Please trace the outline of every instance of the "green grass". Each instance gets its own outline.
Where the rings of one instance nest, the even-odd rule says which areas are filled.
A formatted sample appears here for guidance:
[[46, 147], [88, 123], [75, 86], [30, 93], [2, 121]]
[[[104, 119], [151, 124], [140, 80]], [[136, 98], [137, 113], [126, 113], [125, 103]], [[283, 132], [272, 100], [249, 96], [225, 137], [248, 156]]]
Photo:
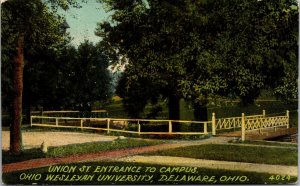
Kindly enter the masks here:
[[127, 114], [125, 110], [122, 105], [122, 101], [120, 100], [116, 100], [112, 102], [112, 103], [105, 107], [105, 110], [109, 111], [108, 112], [108, 117], [117, 118], [128, 118]]
[[[220, 170], [216, 169], [198, 168], [191, 168], [185, 170], [192, 170], [192, 171], [172, 173], [163, 171], [165, 166], [149, 164], [116, 162], [95, 162], [91, 163], [81, 163], [71, 164], [67, 166], [76, 166], [75, 172], [69, 173], [49, 173], [49, 167], [34, 169], [29, 170], [3, 174], [2, 179], [5, 184], [32, 184], [34, 183], [40, 185], [44, 184], [55, 185], [63, 184], [64, 185], [71, 185], [75, 184], [84, 185], [110, 185], [115, 184], [115, 185], [150, 184], [194, 184], [192, 185], [201, 184], [281, 184], [294, 183], [297, 181], [297, 177], [292, 177], [281, 175], [276, 181], [276, 175], [271, 175], [271, 174], [240, 171]], [[84, 174], [89, 175], [94, 175], [92, 180], [86, 181], [45, 181], [47, 174], [58, 175], [80, 175]], [[128, 175], [134, 176], [145, 175], [154, 176], [148, 181], [116, 181], [116, 179], [105, 181], [97, 180], [100, 175], [115, 175], [128, 177]], [[130, 172], [109, 172], [96, 173], [94, 172], [97, 166], [130, 167], [141, 167], [139, 172], [130, 173]], [[201, 176], [201, 178], [208, 177], [213, 181], [204, 180], [194, 181], [174, 181], [174, 179], [169, 181], [161, 180], [163, 174], [168, 177], [172, 175], [181, 177], [184, 176]], [[37, 175], [41, 173], [41, 178], [37, 180], [29, 180], [29, 178], [21, 180], [26, 175]], [[90, 167], [89, 172], [80, 172], [80, 168], [91, 166]], [[146, 167], [150, 167], [154, 172], [146, 172]], [[231, 177], [233, 179], [227, 179], [223, 179]], [[174, 167], [170, 166], [171, 170]]]
[[53, 157], [64, 156], [72, 154], [79, 154], [90, 153], [120, 149], [130, 148], [137, 147], [141, 147], [145, 146], [161, 144], [163, 142], [161, 141], [153, 141], [143, 140], [128, 139], [124, 140], [116, 140], [111, 142], [97, 143], [93, 143], [74, 145], [70, 145], [53, 148], [50, 148], [49, 151], [48, 156]]
[[246, 141], [242, 142], [240, 141], [236, 141], [231, 143], [244, 144], [259, 145], [275, 146], [291, 147], [293, 147], [297, 148], [298, 146], [298, 144], [285, 143], [279, 142], [263, 141]]
[[10, 155], [8, 151], [2, 151], [2, 162], [3, 164], [22, 161], [27, 160], [39, 158], [50, 157], [59, 157], [71, 155], [77, 155], [82, 154], [99, 152], [112, 150], [130, 148], [147, 146], [160, 144], [165, 142], [164, 141], [156, 140], [147, 140], [127, 139], [123, 139], [121, 140], [117, 140], [110, 142], [97, 142], [72, 145], [69, 145], [57, 147], [51, 147], [49, 148], [47, 153], [45, 154], [38, 148], [30, 149], [22, 151], [22, 153], [18, 155], [13, 155], [15, 156]]
[[184, 157], [202, 159], [206, 159], [228, 161], [245, 162], [256, 163], [273, 164], [290, 165], [297, 166], [298, 158], [298, 149], [284, 148], [261, 147], [259, 146], [255, 147], [249, 146], [225, 145], [211, 144], [206, 144], [208, 145], [192, 146], [186, 147], [148, 153], [145, 155], [156, 155], [169, 156]]

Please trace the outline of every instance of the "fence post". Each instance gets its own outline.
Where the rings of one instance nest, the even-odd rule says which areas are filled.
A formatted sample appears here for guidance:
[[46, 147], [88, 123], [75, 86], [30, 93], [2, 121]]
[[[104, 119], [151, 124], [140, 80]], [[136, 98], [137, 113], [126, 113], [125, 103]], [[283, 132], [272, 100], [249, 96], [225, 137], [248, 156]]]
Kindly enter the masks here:
[[263, 111], [263, 117], [267, 116], [266, 115], [266, 111], [264, 109]]
[[207, 134], [207, 122], [204, 122], [204, 134]]
[[83, 126], [83, 119], [81, 119], [80, 122], [80, 127], [82, 130]]
[[169, 120], [169, 133], [172, 133], [172, 122], [173, 121]]
[[142, 125], [138, 124], [138, 135], [140, 135], [141, 131], [141, 126]]
[[110, 130], [110, 119], [107, 119], [107, 133], [109, 134], [110, 133], [109, 128]]
[[56, 125], [58, 128], [58, 118], [54, 118], [56, 119]]
[[242, 113], [242, 132], [241, 130], [242, 136], [241, 137], [242, 141], [245, 141], [245, 115], [246, 114]]
[[125, 130], [126, 129], [128, 125], [128, 121], [124, 121], [124, 126], [123, 130]]
[[289, 128], [289, 110], [286, 111], [287, 121], [287, 128]]
[[44, 113], [42, 109], [41, 111], [41, 115], [42, 117], [40, 119], [40, 123], [44, 124], [42, 123], [44, 123], [44, 118], [43, 120]]
[[30, 116], [30, 125], [32, 128], [33, 117], [34, 116]]
[[216, 122], [215, 113], [212, 113], [212, 135], [216, 135]]

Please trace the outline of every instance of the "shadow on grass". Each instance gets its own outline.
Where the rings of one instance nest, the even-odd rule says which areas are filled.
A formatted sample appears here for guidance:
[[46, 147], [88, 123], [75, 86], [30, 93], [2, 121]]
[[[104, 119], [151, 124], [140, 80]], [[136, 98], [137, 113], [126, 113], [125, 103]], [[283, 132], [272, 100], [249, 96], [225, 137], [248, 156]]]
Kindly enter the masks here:
[[34, 149], [29, 149], [23, 150], [20, 154], [16, 155], [12, 155], [9, 151], [6, 151], [2, 150], [2, 164], [5, 164], [15, 162], [19, 162], [27, 160], [40, 158], [44, 158], [47, 156], [38, 148], [32, 148]]

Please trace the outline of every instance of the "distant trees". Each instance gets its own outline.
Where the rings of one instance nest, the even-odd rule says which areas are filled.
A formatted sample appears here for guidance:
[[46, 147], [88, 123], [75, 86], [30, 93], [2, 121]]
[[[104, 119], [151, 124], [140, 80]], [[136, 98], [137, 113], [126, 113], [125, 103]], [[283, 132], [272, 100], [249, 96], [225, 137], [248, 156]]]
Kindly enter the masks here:
[[60, 58], [60, 65], [58, 68], [58, 72], [57, 95], [60, 101], [61, 99], [63, 104], [57, 104], [61, 106], [61, 107], [77, 109], [79, 105], [85, 105], [89, 102], [90, 108], [93, 104], [97, 102], [103, 105], [109, 101], [111, 97], [113, 92], [112, 87], [112, 79], [111, 74], [108, 69], [109, 63], [109, 59], [107, 55], [103, 52], [103, 48], [100, 43], [95, 45], [92, 43], [86, 40], [78, 46], [78, 50], [72, 47], [69, 47], [64, 50], [64, 54]]
[[[232, 98], [240, 98], [243, 104], [251, 103], [259, 96], [262, 89], [271, 89], [277, 95], [286, 99], [294, 98], [297, 92], [297, 70], [291, 72], [291, 67], [297, 68], [298, 44], [298, 8], [296, 0], [288, 0], [280, 1], [266, 0], [236, 1], [232, 0], [224, 1], [208, 1], [204, 0], [198, 1], [185, 0], [181, 1], [161, 0], [149, 0], [145, 1], [139, 0], [122, 1], [112, 0], [98, 0], [107, 6], [113, 13], [111, 22], [103, 22], [98, 25], [97, 34], [102, 37], [104, 42], [120, 55], [128, 58], [128, 64], [119, 85], [119, 92], [124, 99], [125, 107], [136, 100], [141, 108], [149, 101], [161, 95], [169, 99], [169, 119], [175, 119], [179, 118], [179, 99], [183, 98], [194, 103], [195, 116], [200, 120], [206, 120], [206, 107], [208, 98], [217, 95]], [[136, 109], [136, 114], [143, 109]]]
[[[10, 126], [10, 151], [14, 154], [18, 154], [22, 149], [21, 127], [23, 111], [23, 107], [29, 114], [30, 106], [43, 106], [47, 108], [70, 107], [74, 105], [74, 102], [96, 101], [103, 101], [108, 99], [111, 95], [110, 84], [110, 76], [107, 69], [108, 65], [108, 60], [102, 52], [100, 45], [95, 46], [88, 42], [81, 45], [78, 50], [68, 46], [70, 40], [67, 33], [61, 31], [60, 26], [64, 19], [57, 14], [57, 8], [67, 9], [69, 5], [76, 7], [80, 5], [74, 0], [51, 0], [47, 1], [37, 0], [9, 0], [1, 3], [1, 55], [2, 101], [2, 108], [8, 108], [11, 112], [12, 122]], [[69, 56], [66, 56], [66, 62], [62, 59], [65, 52], [69, 52]], [[53, 6], [52, 10], [45, 2], [51, 2]]]
[[[103, 47], [99, 43], [95, 45], [88, 41], [85, 41], [76, 48], [70, 45], [66, 45], [62, 46], [56, 50], [45, 50], [34, 55], [27, 55], [27, 59], [31, 62], [24, 66], [24, 86], [23, 109], [29, 118], [30, 107], [42, 106], [44, 110], [79, 109], [80, 105], [87, 105], [88, 102], [91, 107], [97, 102], [97, 105], [103, 106], [110, 100], [113, 91], [112, 86], [112, 79], [110, 71], [108, 70], [109, 62], [108, 58], [103, 51]], [[2, 75], [8, 82], [2, 85], [5, 103], [2, 106], [9, 108], [10, 103], [8, 98], [11, 94], [11, 89], [6, 91], [11, 84], [10, 80], [11, 72], [8, 68], [2, 70]]]

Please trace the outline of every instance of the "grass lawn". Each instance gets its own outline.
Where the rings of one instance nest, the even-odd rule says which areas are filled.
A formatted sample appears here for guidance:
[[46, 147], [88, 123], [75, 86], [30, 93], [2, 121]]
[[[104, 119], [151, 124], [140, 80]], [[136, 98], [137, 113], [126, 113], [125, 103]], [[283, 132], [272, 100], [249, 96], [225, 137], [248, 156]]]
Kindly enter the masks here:
[[97, 142], [72, 145], [68, 145], [59, 147], [50, 147], [48, 150], [47, 154], [45, 154], [38, 148], [31, 149], [25, 150], [19, 155], [13, 156], [10, 155], [8, 151], [2, 151], [2, 162], [3, 164], [22, 161], [27, 160], [39, 158], [50, 157], [59, 157], [77, 154], [93, 153], [112, 150], [129, 148], [147, 146], [160, 144], [165, 142], [164, 141], [158, 140], [149, 140], [127, 139], [123, 139], [121, 140], [117, 140], [110, 142]]
[[238, 141], [236, 142], [232, 142], [233, 144], [235, 143], [240, 144], [244, 144], [259, 145], [275, 146], [291, 147], [297, 148], [298, 146], [298, 144], [285, 143], [279, 142], [263, 141], [248, 141], [240, 142], [242, 141]]
[[[66, 185], [76, 184], [83, 185], [102, 185], [107, 184], [111, 185], [113, 184], [117, 185], [120, 184], [124, 185], [141, 184], [209, 184], [278, 184], [295, 183], [297, 178], [284, 175], [273, 175], [262, 173], [249, 172], [199, 168], [193, 167], [167, 167], [158, 165], [117, 162], [95, 162], [91, 163], [79, 163], [67, 165], [69, 167], [73, 167], [70, 172], [53, 172], [53, 168], [47, 167], [23, 171], [3, 174], [2, 179], [5, 184], [36, 184], [40, 185], [44, 184], [57, 185], [61, 184]], [[71, 177], [75, 175], [75, 179], [77, 179], [81, 176], [80, 180], [75, 181], [71, 181]], [[103, 168], [100, 173], [101, 167], [106, 169], [105, 172]], [[125, 169], [127, 166], [127, 171], [120, 171]], [[109, 171], [109, 167], [113, 168]], [[84, 174], [87, 177], [83, 178]], [[180, 169], [184, 171], [179, 172]], [[167, 170], [174, 170], [172, 171], [165, 171]], [[54, 177], [58, 175], [57, 179]], [[87, 167], [91, 167], [88, 170]]]
[[168, 156], [185, 157], [201, 159], [221, 160], [226, 161], [246, 162], [255, 163], [273, 164], [290, 165], [297, 166], [298, 158], [298, 149], [285, 148], [263, 147], [258, 147], [229, 145], [207, 144], [208, 145], [192, 146], [187, 147], [160, 151], [156, 152], [146, 153], [146, 155], [159, 155]]

